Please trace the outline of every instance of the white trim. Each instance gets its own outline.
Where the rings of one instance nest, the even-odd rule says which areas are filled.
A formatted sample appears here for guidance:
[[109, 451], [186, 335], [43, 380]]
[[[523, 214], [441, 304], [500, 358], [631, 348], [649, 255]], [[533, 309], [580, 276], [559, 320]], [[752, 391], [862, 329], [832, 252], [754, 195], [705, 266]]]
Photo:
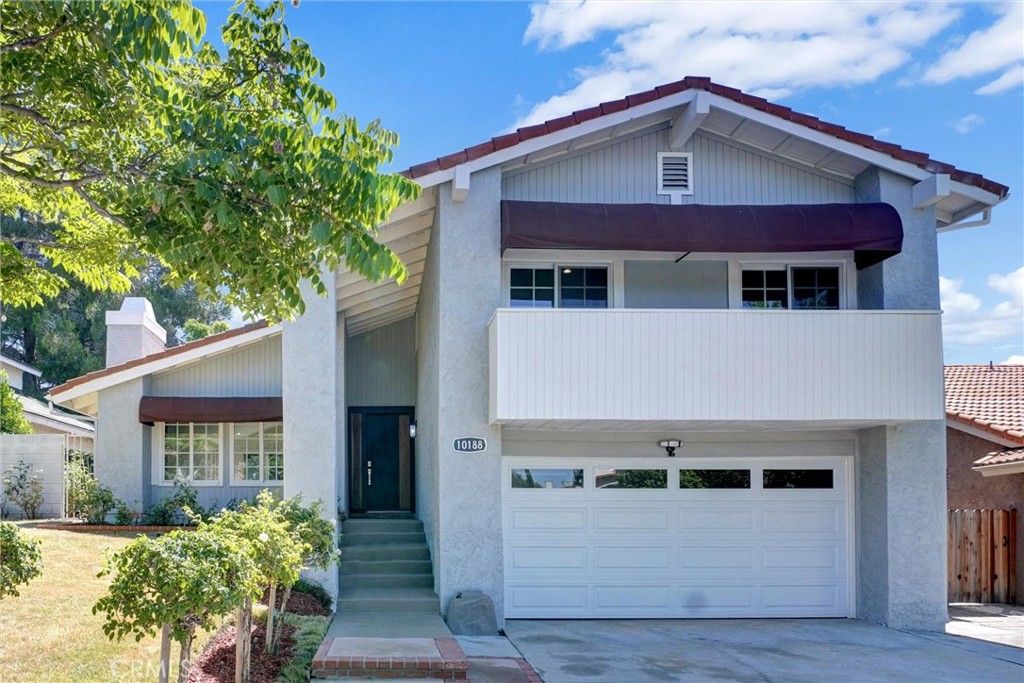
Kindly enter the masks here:
[[950, 194], [950, 176], [947, 174], [934, 174], [914, 185], [912, 189], [912, 201], [915, 209], [922, 209], [937, 203]]
[[16, 360], [5, 355], [0, 355], [0, 364], [4, 365], [8, 365], [23, 372], [38, 377], [42, 376], [41, 370]]
[[815, 267], [826, 268], [835, 267], [839, 269], [839, 310], [847, 310], [856, 309], [856, 297], [850, 293], [856, 291], [856, 281], [849, 281], [856, 276], [848, 272], [854, 270], [847, 267], [849, 259], [823, 260], [807, 256], [803, 258], [788, 258], [782, 261], [768, 260], [737, 260], [737, 269], [730, 269], [729, 295], [730, 307], [742, 308], [742, 271], [746, 269], [757, 270], [785, 270], [787, 274], [787, 309], [755, 309], [768, 311], [775, 310], [789, 311], [810, 310], [831, 310], [829, 309], [795, 309], [791, 307], [793, 286], [792, 268]]
[[689, 140], [707, 117], [710, 112], [709, 99], [705, 91], [698, 91], [695, 97], [679, 116], [672, 121], [668, 137], [669, 147], [673, 150], [678, 150]]
[[281, 329], [280, 324], [259, 329], [205, 345], [169, 356], [126, 368], [56, 393], [52, 389], [48, 398], [58, 404], [66, 404], [75, 400], [134, 379], [195, 362], [211, 356], [232, 350], [280, 333]]
[[990, 465], [983, 465], [971, 467], [973, 470], [979, 472], [985, 477], [1024, 473], [1024, 461], [1013, 462]]
[[[271, 421], [269, 422], [245, 423], [224, 423], [227, 427], [227, 464], [229, 472], [228, 477], [231, 486], [239, 487], [244, 486], [283, 486], [285, 480], [270, 480], [263, 478], [267, 470], [266, 457], [264, 442], [264, 431], [265, 425], [272, 425], [276, 424], [283, 425], [283, 421]], [[234, 464], [235, 448], [235, 437], [234, 430], [236, 424], [259, 424], [260, 464], [260, 472], [261, 478], [257, 480], [235, 480], [235, 468]], [[284, 451], [281, 455], [284, 459]], [[282, 434], [282, 445], [283, 443], [283, 432]]]
[[[657, 161], [656, 172], [657, 182], [656, 193], [661, 196], [669, 196], [673, 198], [673, 204], [679, 204], [681, 196], [689, 196], [694, 194], [693, 183], [693, 152], [657, 152], [656, 157]], [[686, 159], [686, 185], [685, 189], [672, 188], [666, 189], [664, 185], [664, 168], [666, 159]]]
[[984, 440], [1009, 448], [1018, 448], [1023, 446], [1020, 442], [1010, 440], [993, 433], [953, 420], [947, 417], [945, 421], [947, 428], [952, 428]]
[[[165, 457], [165, 434], [166, 422], [156, 422], [152, 431], [153, 435], [152, 449], [153, 455], [151, 470], [151, 485], [159, 487], [174, 487], [176, 482], [186, 483], [195, 488], [218, 487], [224, 486], [225, 471], [224, 473], [225, 436], [224, 423], [207, 422], [171, 423], [169, 424], [189, 424], [191, 438], [192, 426], [196, 424], [213, 424], [218, 426], [218, 478], [214, 480], [208, 480], [196, 481], [191, 479], [179, 480], [164, 480]], [[194, 470], [193, 456], [190, 437], [189, 471]]]
[[563, 268], [606, 268], [608, 280], [606, 289], [608, 298], [606, 307], [598, 310], [605, 310], [621, 307], [624, 299], [621, 293], [623, 285], [621, 279], [615, 276], [622, 268], [622, 262], [608, 259], [599, 260], [572, 258], [550, 260], [549, 256], [557, 252], [565, 252], [568, 256], [580, 253], [569, 250], [547, 250], [544, 260], [503, 260], [502, 277], [503, 307], [512, 308], [511, 299], [511, 283], [510, 271], [514, 268], [540, 269], [549, 268], [553, 271], [554, 299], [552, 309], [559, 309], [561, 301], [559, 270]]

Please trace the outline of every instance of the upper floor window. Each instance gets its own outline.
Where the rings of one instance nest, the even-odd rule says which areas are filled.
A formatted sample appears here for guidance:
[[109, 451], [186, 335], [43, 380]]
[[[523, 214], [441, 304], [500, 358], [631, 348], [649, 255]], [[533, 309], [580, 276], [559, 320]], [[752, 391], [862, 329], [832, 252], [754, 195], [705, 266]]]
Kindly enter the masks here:
[[840, 268], [836, 266], [792, 266], [787, 268], [746, 268], [742, 269], [741, 286], [742, 308], [815, 309], [840, 309]]
[[606, 266], [559, 266], [554, 268], [532, 268], [516, 267], [510, 269], [510, 306], [517, 307], [608, 308], [608, 270]]

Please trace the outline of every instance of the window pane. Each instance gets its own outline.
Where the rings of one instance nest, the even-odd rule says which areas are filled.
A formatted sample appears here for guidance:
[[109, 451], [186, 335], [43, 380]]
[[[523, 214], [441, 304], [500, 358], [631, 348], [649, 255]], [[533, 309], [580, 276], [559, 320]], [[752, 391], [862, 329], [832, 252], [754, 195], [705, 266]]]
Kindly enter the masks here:
[[563, 287], [561, 290], [561, 305], [564, 307], [582, 307], [585, 301], [584, 296], [584, 289], [581, 287]]
[[750, 470], [732, 469], [727, 470], [709, 469], [692, 469], [690, 470], [681, 470], [679, 480], [680, 488], [685, 489], [750, 489]]
[[587, 268], [585, 271], [585, 285], [589, 288], [594, 287], [607, 288], [607, 270], [604, 268]]
[[595, 485], [597, 488], [604, 489], [616, 488], [621, 489], [667, 489], [667, 470], [659, 469], [596, 469]]
[[554, 288], [539, 288], [535, 290], [535, 298], [534, 307], [545, 308], [550, 308], [554, 307]]
[[764, 271], [758, 270], [744, 270], [742, 273], [742, 288], [764, 288]]
[[585, 285], [584, 276], [584, 268], [562, 268], [561, 270], [560, 281], [561, 287], [581, 287]]
[[512, 287], [533, 287], [533, 269], [521, 268], [512, 268], [510, 274], [510, 283]]
[[794, 286], [792, 308], [797, 309], [839, 309], [839, 284], [838, 267], [792, 267]]
[[765, 282], [767, 288], [781, 288], [785, 289], [787, 286], [787, 275], [785, 270], [765, 270]]
[[526, 288], [512, 288], [510, 292], [510, 297], [513, 306], [523, 305], [517, 302], [532, 302], [533, 298], [533, 290]]
[[554, 274], [552, 269], [539, 269], [533, 271], [535, 280], [533, 284], [537, 287], [541, 287], [554, 288]]
[[833, 469], [792, 469], [790, 470], [763, 470], [763, 489], [833, 489]]
[[583, 489], [583, 469], [512, 469], [511, 474], [511, 486], [515, 489]]

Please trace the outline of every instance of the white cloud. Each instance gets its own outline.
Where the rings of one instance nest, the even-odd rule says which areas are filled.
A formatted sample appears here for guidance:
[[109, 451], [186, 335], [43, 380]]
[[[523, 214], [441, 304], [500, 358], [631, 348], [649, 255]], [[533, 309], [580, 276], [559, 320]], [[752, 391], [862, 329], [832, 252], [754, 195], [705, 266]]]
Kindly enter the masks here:
[[869, 134], [876, 139], [885, 139], [892, 133], [892, 129], [887, 126], [874, 131]]
[[940, 305], [943, 311], [942, 325], [945, 344], [955, 346], [973, 346], [1004, 342], [1019, 343], [1024, 334], [1024, 266], [1007, 274], [993, 274], [988, 277], [987, 284], [992, 291], [1000, 295], [1001, 300], [989, 309], [985, 307], [981, 298], [973, 293], [962, 291], [964, 281], [940, 277]]
[[578, 85], [535, 106], [517, 125], [540, 121], [690, 75], [710, 76], [718, 82], [776, 100], [809, 87], [835, 87], [868, 83], [912, 60], [912, 49], [923, 45], [959, 18], [961, 10], [949, 3], [872, 2], [551, 2], [531, 6], [532, 19], [523, 40], [537, 43], [541, 49], [561, 49], [587, 42], [606, 32], [616, 33], [613, 45], [604, 52], [600, 63], [576, 69]]
[[939, 60], [924, 73], [924, 81], [941, 84], [957, 79], [999, 73], [999, 77], [975, 91], [978, 95], [994, 94], [1008, 90], [1024, 81], [1024, 56], [1021, 45], [1024, 32], [1024, 4], [1017, 0], [1012, 0], [999, 5], [1000, 18], [991, 25], [973, 32], [960, 44], [943, 53]]
[[1014, 354], [1016, 355], [1011, 355], [1008, 359], [999, 364], [1003, 365], [1012, 365], [1024, 364], [1024, 355], [1018, 354]]
[[963, 117], [952, 124], [954, 129], [961, 134], [965, 134], [978, 127], [984, 122], [984, 118], [974, 112]]

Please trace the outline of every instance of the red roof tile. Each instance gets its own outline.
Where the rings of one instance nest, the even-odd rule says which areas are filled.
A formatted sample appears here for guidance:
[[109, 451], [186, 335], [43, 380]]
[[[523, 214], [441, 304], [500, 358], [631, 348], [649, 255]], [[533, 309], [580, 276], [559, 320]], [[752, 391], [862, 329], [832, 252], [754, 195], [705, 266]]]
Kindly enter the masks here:
[[950, 365], [945, 367], [946, 409], [946, 419], [989, 433], [1006, 440], [1024, 445], [1024, 365]]
[[663, 85], [616, 100], [599, 104], [544, 123], [525, 127], [456, 153], [410, 167], [403, 174], [413, 179], [451, 168], [470, 159], [480, 158], [480, 148], [491, 143], [495, 152], [540, 136], [594, 119], [641, 105], [687, 90], [703, 90], [735, 101], [757, 110], [822, 132], [915, 165], [931, 172], [949, 173], [954, 180], [977, 187], [1001, 197], [1008, 196], [1008, 187], [985, 178], [981, 175], [956, 169], [952, 164], [932, 160], [926, 153], [905, 149], [895, 144], [878, 140], [869, 135], [847, 131], [844, 127], [823, 121], [735, 89], [712, 82], [709, 78], [688, 76], [681, 80]]
[[235, 337], [260, 329], [268, 327], [269, 323], [265, 319], [246, 325], [177, 346], [124, 363], [93, 372], [70, 380], [50, 390], [50, 396], [55, 395], [93, 380], [135, 367], [173, 356], [221, 341]]
[[999, 451], [993, 452], [974, 462], [975, 466], [985, 466], [1004, 465], [1019, 462], [1024, 462], [1024, 448], [1012, 448]]

